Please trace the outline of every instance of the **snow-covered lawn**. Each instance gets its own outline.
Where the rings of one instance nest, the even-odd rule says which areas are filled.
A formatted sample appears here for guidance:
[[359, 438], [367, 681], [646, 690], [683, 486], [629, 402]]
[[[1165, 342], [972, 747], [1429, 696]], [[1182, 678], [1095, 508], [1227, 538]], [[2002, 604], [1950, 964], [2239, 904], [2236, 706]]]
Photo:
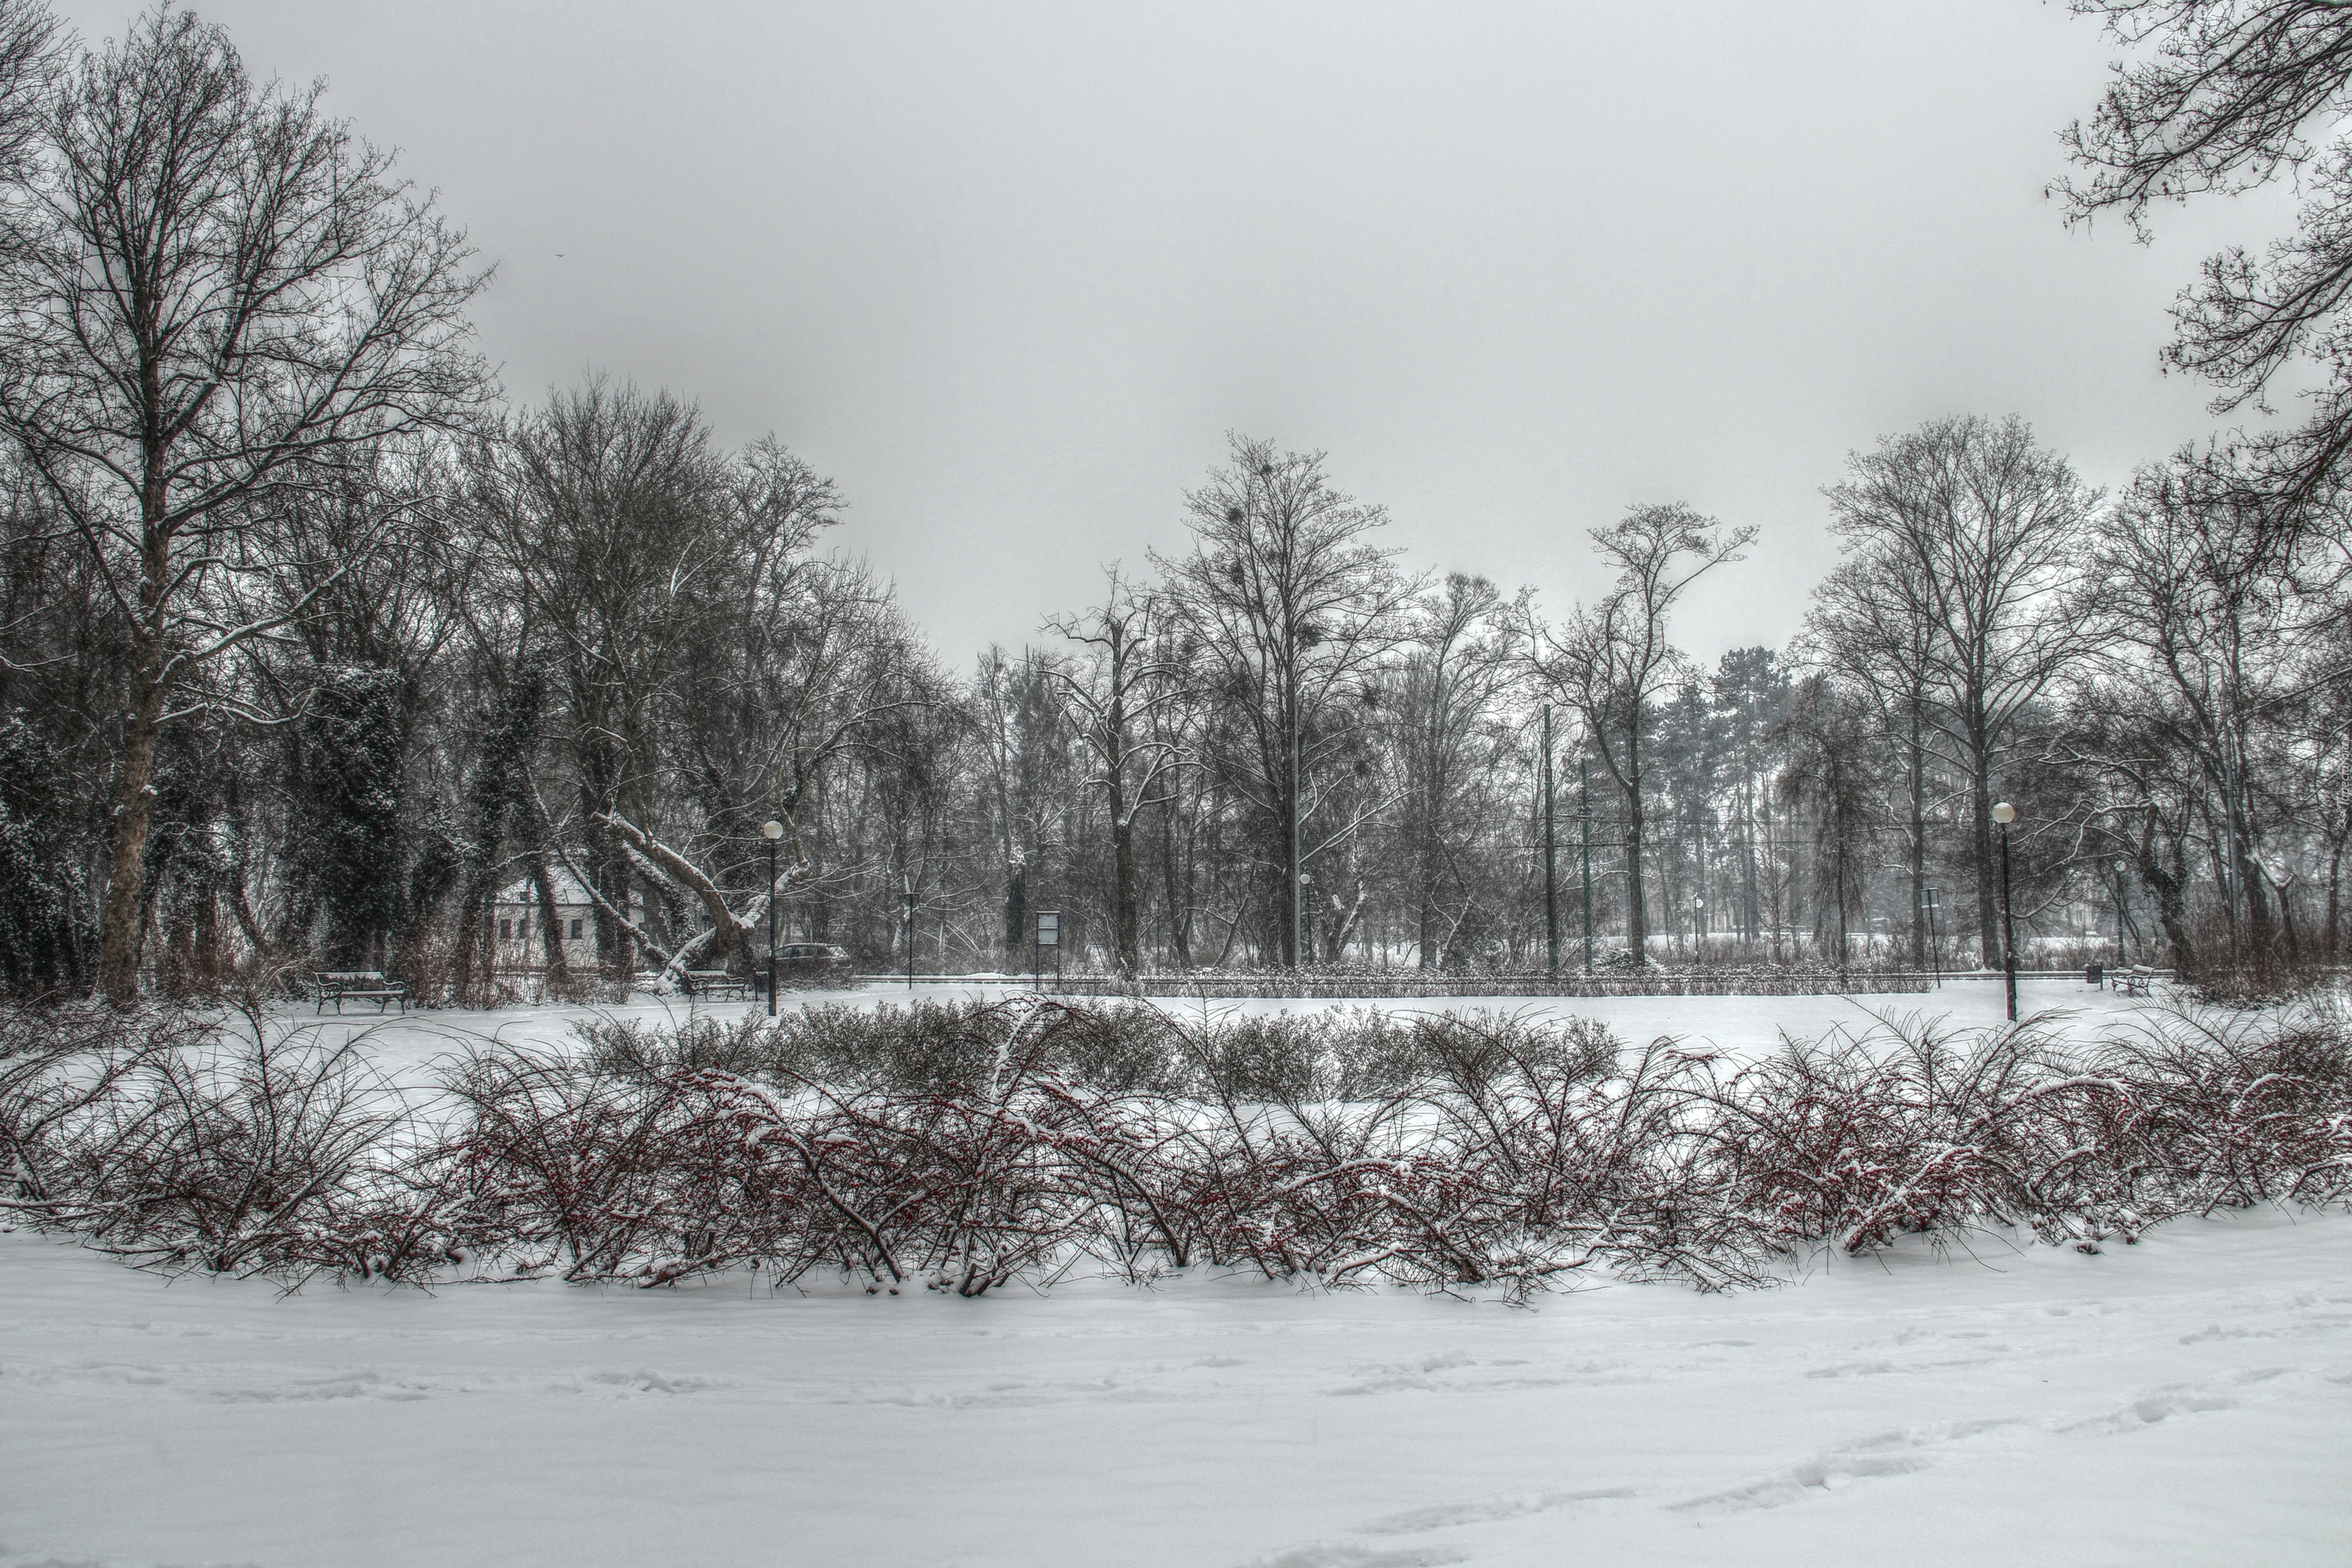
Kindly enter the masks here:
[[2101, 1257], [1990, 1244], [1946, 1261], [1910, 1247], [1881, 1260], [1827, 1262], [1780, 1290], [1709, 1298], [1670, 1287], [1619, 1287], [1549, 1299], [1534, 1310], [1386, 1292], [1323, 1294], [1232, 1279], [1181, 1280], [1153, 1292], [1080, 1282], [1045, 1298], [771, 1294], [742, 1279], [668, 1292], [530, 1286], [347, 1290], [143, 1276], [68, 1244], [16, 1233], [0, 1247], [0, 1564], [2338, 1564], [2352, 1561], [2352, 1218], [2260, 1213], [2171, 1226]]
[[[1332, 1293], [1198, 1270], [1150, 1289], [1075, 1279], [1043, 1295], [773, 1291], [743, 1271], [663, 1291], [530, 1284], [346, 1289], [140, 1274], [63, 1240], [0, 1233], [0, 1565], [798, 1563], [1371, 1568], [1382, 1564], [2279, 1564], [2352, 1563], [2352, 1215], [2259, 1212], [2172, 1223], [2095, 1257], [1981, 1237], [1945, 1256], [1913, 1237], [1884, 1256], [1815, 1258], [1774, 1289], [1727, 1296], [1602, 1281], [1526, 1309], [1381, 1289]], [[1498, 1006], [1603, 1016], [1629, 1041], [1668, 1032], [1738, 1056], [1883, 1012], [1997, 1022], [1999, 987], [1970, 981], [1927, 998], [1586, 998]], [[334, 1020], [405, 1083], [430, 1083], [434, 1058], [487, 1037], [562, 1045], [584, 1009]], [[2025, 1006], [2080, 1008], [2067, 1027], [2085, 1034], [2137, 1011], [2071, 982], [2032, 982]], [[880, 987], [837, 1000], [904, 1001]]]
[[[2004, 996], [1998, 978], [1948, 981], [1940, 991], [1913, 994], [1778, 996], [1478, 997], [1343, 1001], [1263, 999], [1211, 1001], [1205, 1005], [1210, 1016], [1364, 1005], [1402, 1013], [1495, 1008], [1531, 1016], [1602, 1016], [1630, 1044], [1667, 1034], [1743, 1058], [1769, 1050], [1783, 1032], [1802, 1038], [1842, 1027], [1860, 1032], [1876, 1016], [1943, 1018], [1959, 1029], [1992, 1026], [2003, 1021]], [[763, 1003], [730, 1002], [704, 1005], [640, 994], [625, 1006], [419, 1011], [379, 1018], [369, 1009], [319, 1019], [308, 1005], [287, 1010], [289, 1021], [315, 1022], [336, 1034], [363, 1035], [369, 1054], [397, 1075], [422, 1078], [432, 1060], [491, 1037], [512, 1043], [570, 1044], [574, 1023], [597, 1016], [654, 1023], [702, 1016], [731, 1020], [762, 1010]], [[2063, 1011], [2067, 1031], [2085, 1035], [2144, 1014], [2153, 1004], [2092, 988], [2073, 977], [2031, 977], [2021, 981], [2020, 1012]], [[915, 990], [883, 984], [856, 990], [792, 994], [784, 1005], [903, 1005], [908, 1001], [1000, 997], [1025, 991], [1026, 986], [924, 984]], [[1181, 1016], [1199, 1016], [1204, 1005], [1197, 999], [1168, 997], [1157, 1003]]]

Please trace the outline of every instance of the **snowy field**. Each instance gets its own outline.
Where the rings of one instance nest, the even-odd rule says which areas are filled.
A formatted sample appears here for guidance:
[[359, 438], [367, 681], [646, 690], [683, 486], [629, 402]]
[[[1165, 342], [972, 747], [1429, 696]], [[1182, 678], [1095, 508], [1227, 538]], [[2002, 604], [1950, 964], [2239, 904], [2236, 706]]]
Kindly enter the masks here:
[[[1785, 1032], [1799, 1037], [1869, 1027], [1874, 1017], [1946, 1019], [1953, 1027], [1989, 1027], [2003, 1021], [2003, 992], [1999, 979], [1949, 980], [1940, 991], [1892, 995], [1388, 998], [1361, 1003], [1289, 999], [1157, 999], [1180, 1016], [1314, 1011], [1332, 1006], [1370, 1005], [1402, 1014], [1491, 1008], [1534, 1016], [1600, 1016], [1630, 1045], [1664, 1034], [1743, 1059], [1769, 1049]], [[396, 1076], [422, 1079], [433, 1061], [488, 1038], [568, 1047], [574, 1025], [593, 1016], [657, 1024], [699, 1015], [730, 1021], [764, 1009], [762, 1002], [701, 1004], [640, 994], [627, 1005], [420, 1011], [378, 1018], [370, 1007], [319, 1019], [308, 1005], [287, 1010], [289, 1022], [317, 1022], [331, 1037], [360, 1037], [371, 1057]], [[2020, 980], [2020, 1012], [2053, 1011], [2067, 1033], [2085, 1035], [2145, 1014], [2151, 1003], [2086, 986], [2076, 977], [2032, 977]], [[926, 984], [916, 989], [881, 984], [852, 991], [793, 993], [783, 1005], [905, 1005], [909, 1000], [991, 999], [1026, 992], [1025, 985]]]
[[[1815, 1258], [1774, 1289], [1728, 1296], [1605, 1282], [1524, 1309], [1380, 1289], [1331, 1294], [1199, 1270], [1149, 1290], [1080, 1279], [1044, 1296], [772, 1292], [746, 1274], [657, 1292], [532, 1283], [420, 1290], [155, 1278], [30, 1233], [0, 1234], [0, 1566], [745, 1563], [1371, 1568], [1413, 1564], [2340, 1564], [2352, 1562], [2352, 1216], [2256, 1213], [2172, 1224], [2096, 1257], [1983, 1237], [1944, 1257], [1915, 1240], [1870, 1259]], [[1867, 1025], [1867, 1007], [1996, 1022], [2000, 987], [1969, 981], [1932, 997], [1577, 999], [1498, 1005], [1603, 1014], [1629, 1040], [1668, 1032], [1745, 1056], [1790, 1033]], [[387, 1019], [366, 1046], [404, 1078], [470, 1037], [563, 1041], [577, 1015], [552, 1010]], [[2076, 1007], [2075, 1030], [2130, 1015], [2073, 982], [2038, 981], [2025, 1005]]]
[[536, 1284], [421, 1291], [315, 1289], [287, 1299], [262, 1283], [156, 1279], [25, 1233], [0, 1238], [0, 1564], [498, 1564], [1244, 1565], [1329, 1568], [1414, 1564], [2340, 1564], [2352, 1561], [2352, 1219], [2258, 1214], [2175, 1225], [2100, 1257], [1990, 1243], [1941, 1262], [1923, 1248], [1819, 1266], [1780, 1289], [1728, 1297], [1625, 1286], [1549, 1299], [1533, 1310], [1386, 1292], [1321, 1294], [1231, 1279], [1181, 1280], [1152, 1292], [1081, 1283], [1043, 1298], [770, 1294], [741, 1280], [659, 1293]]

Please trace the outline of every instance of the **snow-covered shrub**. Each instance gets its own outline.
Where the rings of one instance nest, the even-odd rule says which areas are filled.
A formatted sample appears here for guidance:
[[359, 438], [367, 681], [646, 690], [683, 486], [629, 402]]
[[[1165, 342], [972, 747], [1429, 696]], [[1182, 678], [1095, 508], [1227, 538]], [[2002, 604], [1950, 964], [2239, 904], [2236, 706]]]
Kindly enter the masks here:
[[[408, 1107], [349, 1042], [329, 1046], [314, 1030], [273, 1026], [257, 1013], [112, 1015], [93, 1008], [72, 1013], [54, 1048], [12, 1052], [0, 1102], [18, 1182], [15, 1209], [44, 1223], [84, 1233], [94, 1245], [136, 1263], [297, 1278], [322, 1270], [420, 1277], [445, 1261], [428, 1202], [403, 1202], [411, 1193]], [[26, 1020], [16, 1016], [7, 1032], [19, 1037]]]
[[1591, 1269], [1721, 1288], [1756, 1281], [1772, 1251], [1822, 1242], [1861, 1252], [1908, 1234], [2017, 1223], [2087, 1250], [2172, 1215], [2263, 1202], [2339, 1203], [2352, 1196], [2352, 1057], [2342, 1019], [2315, 1009], [2258, 1020], [2177, 1014], [2087, 1048], [2063, 1047], [2047, 1023], [1965, 1034], [1914, 1023], [1795, 1043], [1736, 1071], [1664, 1039], [1629, 1050], [1598, 1024], [1486, 1013], [1399, 1018], [1335, 1010], [1238, 1020], [1028, 998], [793, 1019], [591, 1028], [579, 1053], [484, 1044], [423, 1101], [376, 1080], [353, 1048], [255, 1015], [0, 1010], [0, 1147], [10, 1165], [5, 1212], [153, 1267], [430, 1281], [462, 1261], [482, 1274], [657, 1284], [741, 1266], [789, 1281], [817, 1274], [979, 1295], [1019, 1279], [1039, 1285], [1089, 1259], [1137, 1279], [1202, 1263], [1318, 1282], [1532, 1293]]
[[465, 1115], [437, 1152], [447, 1164], [453, 1227], [460, 1243], [520, 1274], [553, 1271], [575, 1280], [634, 1278], [654, 1282], [785, 1254], [800, 1199], [791, 1182], [776, 1180], [749, 1137], [755, 1121], [737, 1103], [730, 1075], [695, 1066], [614, 1072], [549, 1052], [504, 1046], [474, 1053], [451, 1086]]
[[1794, 1042], [1735, 1074], [1714, 1098], [1714, 1154], [1739, 1191], [1738, 1205], [1783, 1241], [1828, 1241], [1851, 1253], [1885, 1245], [1899, 1234], [1986, 1225], [2028, 1224], [2046, 1239], [2090, 1242], [2144, 1225], [2109, 1135], [2131, 1096], [2127, 1082], [2080, 1068], [2054, 1045], [2047, 1020], [2031, 1019], [2013, 1028], [1965, 1034], [1913, 1022]]
[[2341, 1018], [2311, 1007], [2268, 1020], [2215, 1010], [2175, 1013], [2115, 1034], [2099, 1055], [2101, 1069], [2131, 1087], [2128, 1111], [2109, 1134], [2160, 1214], [2205, 1213], [2273, 1201], [2332, 1204], [2352, 1196], [2352, 1046]]

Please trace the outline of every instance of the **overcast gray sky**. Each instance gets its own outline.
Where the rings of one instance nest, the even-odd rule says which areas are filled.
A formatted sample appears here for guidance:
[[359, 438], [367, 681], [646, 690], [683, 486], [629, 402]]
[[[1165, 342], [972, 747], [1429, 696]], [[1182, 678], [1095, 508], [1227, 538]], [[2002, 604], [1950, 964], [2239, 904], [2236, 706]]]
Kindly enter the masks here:
[[[953, 667], [1088, 599], [1103, 563], [1181, 548], [1181, 493], [1221, 458], [1228, 428], [1326, 453], [1341, 486], [1388, 509], [1410, 563], [1535, 585], [1552, 610], [1604, 585], [1583, 533], [1634, 502], [1679, 500], [1763, 532], [1749, 562], [1726, 569], [1682, 617], [1678, 638], [1697, 656], [1789, 638], [1832, 550], [1818, 490], [1879, 435], [1950, 412], [2019, 413], [2098, 483], [2214, 426], [2200, 385], [2158, 374], [2167, 303], [2209, 247], [2276, 228], [2284, 197], [2164, 215], [2158, 244], [2063, 230], [2042, 186], [2063, 170], [2055, 132], [2095, 103], [2110, 51], [2092, 25], [2032, 0], [1931, 4], [1570, 5], [530, 5], [217, 2], [199, 8], [228, 26], [256, 74], [330, 80], [330, 102], [440, 197], [499, 273], [477, 311], [484, 345], [518, 402], [597, 370], [692, 397], [730, 444], [772, 430], [843, 485], [854, 506], [840, 542], [870, 557]], [[119, 34], [132, 5], [67, 4], [86, 38]]]

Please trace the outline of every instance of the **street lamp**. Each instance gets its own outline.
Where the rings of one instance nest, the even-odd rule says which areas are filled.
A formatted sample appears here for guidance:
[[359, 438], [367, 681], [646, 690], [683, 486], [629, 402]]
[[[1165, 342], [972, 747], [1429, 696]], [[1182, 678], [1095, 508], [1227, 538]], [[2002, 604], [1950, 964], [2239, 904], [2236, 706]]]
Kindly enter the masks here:
[[777, 1015], [776, 908], [776, 847], [785, 829], [780, 821], [772, 819], [761, 826], [761, 832], [767, 844], [768, 873], [767, 880], [768, 1014], [772, 1018]]
[[2005, 801], [1994, 805], [1991, 815], [2000, 829], [2002, 929], [2008, 1020], [2014, 1023], [2018, 1017], [2012, 904], [2011, 900], [2008, 826], [2016, 819], [2017, 812], [2013, 805]]
[[1704, 898], [1694, 894], [1692, 903], [1694, 911], [1693, 929], [1695, 963], [1703, 964], [1704, 910]]

